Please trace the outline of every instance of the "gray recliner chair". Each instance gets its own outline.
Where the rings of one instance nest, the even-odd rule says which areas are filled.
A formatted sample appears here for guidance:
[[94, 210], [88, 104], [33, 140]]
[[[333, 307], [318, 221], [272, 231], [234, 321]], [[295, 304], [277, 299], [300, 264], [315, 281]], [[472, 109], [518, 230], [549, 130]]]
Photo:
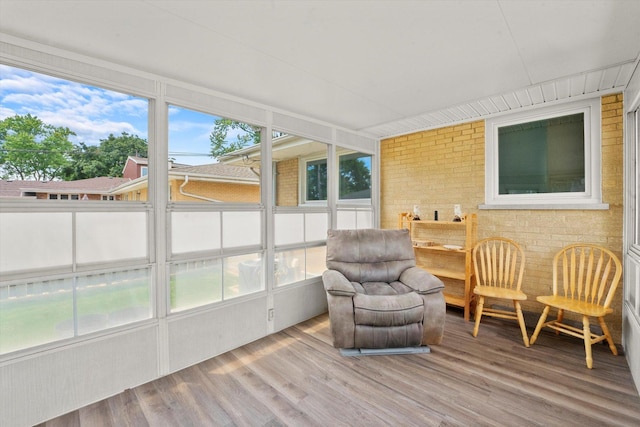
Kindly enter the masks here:
[[330, 324], [334, 347], [342, 349], [369, 349], [404, 348], [440, 344], [443, 336], [446, 307], [443, 292], [444, 285], [441, 280], [417, 266], [411, 240], [408, 230], [365, 229], [361, 230], [329, 230], [327, 241], [327, 270], [323, 274], [323, 283], [327, 294]]

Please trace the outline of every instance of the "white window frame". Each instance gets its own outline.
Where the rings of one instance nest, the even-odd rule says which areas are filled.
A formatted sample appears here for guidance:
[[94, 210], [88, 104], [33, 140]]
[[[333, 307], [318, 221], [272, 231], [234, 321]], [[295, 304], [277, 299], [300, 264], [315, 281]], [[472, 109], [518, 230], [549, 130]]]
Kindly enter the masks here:
[[[299, 192], [300, 190], [299, 198], [302, 206], [327, 206], [327, 199], [321, 200], [308, 200], [306, 196], [307, 196], [307, 166], [309, 162], [314, 162], [320, 160], [325, 160], [327, 163], [327, 169], [328, 167], [328, 156], [324, 155], [319, 156], [310, 156], [302, 158], [299, 164]], [[327, 181], [326, 186], [330, 185]], [[327, 179], [328, 181], [328, 174]], [[328, 197], [328, 191], [327, 194]]]
[[[583, 100], [520, 112], [487, 119], [485, 125], [485, 204], [478, 206], [482, 209], [608, 209], [608, 204], [602, 203], [601, 150], [601, 103], [600, 98], [592, 98]], [[585, 163], [585, 191], [581, 192], [546, 193], [524, 194], [499, 194], [498, 182], [499, 178], [498, 131], [501, 127], [573, 114], [584, 113]]]
[[[328, 164], [328, 156], [310, 156], [301, 159], [299, 163], [299, 178], [300, 198], [302, 206], [316, 206], [320, 205], [325, 206], [327, 205], [327, 200], [306, 200], [307, 182], [307, 163], [319, 160], [327, 160], [327, 166]], [[339, 176], [336, 176], [335, 182], [336, 186], [337, 204], [363, 204], [368, 206], [372, 204], [372, 198], [354, 199], [339, 199]], [[371, 172], [373, 180], [373, 154], [356, 150], [340, 150], [336, 155], [336, 164], [335, 173], [339, 175], [340, 158], [343, 156], [358, 153], [365, 155], [371, 156], [372, 160]]]

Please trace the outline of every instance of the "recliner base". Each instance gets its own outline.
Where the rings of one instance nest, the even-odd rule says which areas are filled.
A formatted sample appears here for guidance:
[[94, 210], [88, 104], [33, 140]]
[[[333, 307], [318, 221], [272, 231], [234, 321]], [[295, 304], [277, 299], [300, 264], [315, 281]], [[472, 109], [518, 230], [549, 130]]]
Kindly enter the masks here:
[[430, 353], [430, 347], [426, 345], [423, 346], [413, 347], [389, 348], [371, 349], [364, 348], [344, 349], [345, 348], [340, 349], [341, 356], [355, 356], [378, 355], [388, 355], [411, 354], [419, 354]]

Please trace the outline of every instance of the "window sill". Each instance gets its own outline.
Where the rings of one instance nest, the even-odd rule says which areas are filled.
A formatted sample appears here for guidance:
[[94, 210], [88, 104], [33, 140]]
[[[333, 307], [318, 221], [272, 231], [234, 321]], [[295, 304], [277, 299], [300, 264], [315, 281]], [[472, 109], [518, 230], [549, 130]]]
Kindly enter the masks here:
[[534, 203], [532, 204], [482, 204], [478, 205], [478, 209], [483, 210], [609, 210], [609, 203], [564, 203], [558, 204], [546, 203]]

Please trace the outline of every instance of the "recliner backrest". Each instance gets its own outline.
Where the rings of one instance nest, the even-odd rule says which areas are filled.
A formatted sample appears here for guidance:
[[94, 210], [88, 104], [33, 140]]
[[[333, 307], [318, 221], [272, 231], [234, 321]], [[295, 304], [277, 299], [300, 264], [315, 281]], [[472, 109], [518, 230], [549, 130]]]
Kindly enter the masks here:
[[329, 230], [327, 240], [327, 268], [339, 271], [349, 280], [353, 282], [392, 282], [398, 280], [402, 272], [408, 268], [417, 266], [409, 231], [405, 229], [400, 230], [390, 229], [364, 229], [362, 230]]

